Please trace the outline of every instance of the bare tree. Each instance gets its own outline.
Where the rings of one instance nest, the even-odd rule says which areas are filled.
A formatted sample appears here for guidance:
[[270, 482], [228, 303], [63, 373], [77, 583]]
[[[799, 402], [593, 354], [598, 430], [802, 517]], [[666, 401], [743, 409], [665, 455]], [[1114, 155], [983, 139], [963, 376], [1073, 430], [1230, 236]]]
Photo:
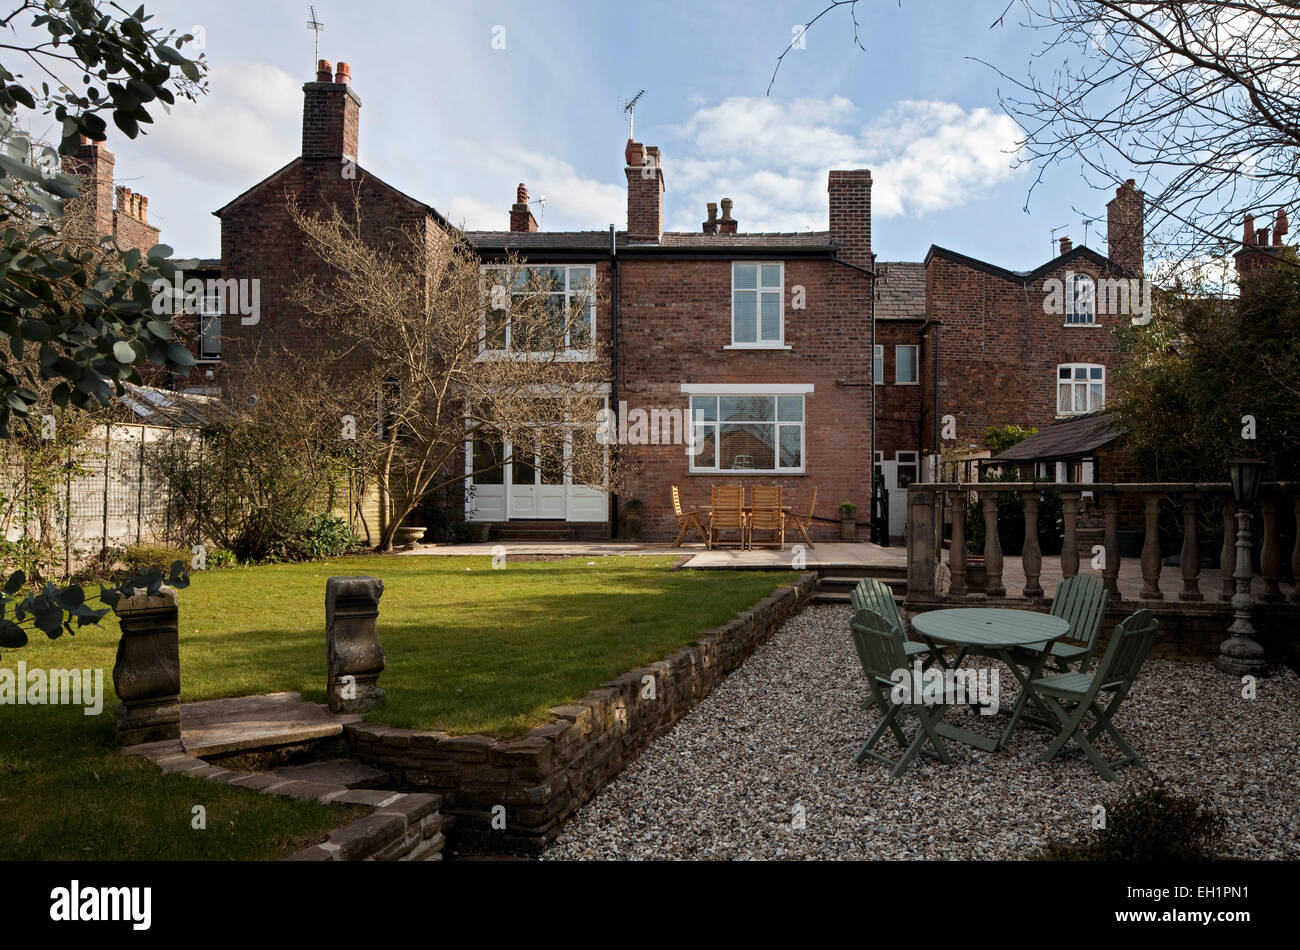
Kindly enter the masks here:
[[457, 234], [430, 239], [423, 231], [404, 230], [382, 246], [366, 239], [360, 205], [347, 217], [335, 207], [323, 214], [290, 208], [312, 251], [327, 265], [327, 277], [305, 277], [290, 293], [325, 340], [325, 355], [306, 364], [298, 362], [294, 373], [317, 372], [330, 382], [333, 396], [323, 408], [357, 444], [358, 474], [376, 490], [382, 508], [377, 547], [391, 549], [397, 529], [421, 504], [441, 491], [515, 463], [569, 476], [575, 483], [613, 487], [607, 452], [596, 438], [611, 365], [607, 346], [594, 336], [594, 307], [599, 294], [595, 267], [532, 268], [515, 258], [486, 266]]
[[1300, 132], [1300, 5], [1270, 0], [1218, 0], [1211, 2], [1124, 2], [1118, 0], [1012, 0], [994, 26], [1019, 9], [1025, 26], [1045, 36], [1024, 77], [1014, 77], [992, 66], [1014, 89], [1001, 102], [1025, 132], [1020, 160], [1037, 168], [1036, 186], [1052, 166], [1082, 163], [1086, 180], [1099, 187], [1136, 177], [1147, 198], [1148, 256], [1177, 264], [1221, 255], [1247, 215], [1288, 207], [1296, 196]]

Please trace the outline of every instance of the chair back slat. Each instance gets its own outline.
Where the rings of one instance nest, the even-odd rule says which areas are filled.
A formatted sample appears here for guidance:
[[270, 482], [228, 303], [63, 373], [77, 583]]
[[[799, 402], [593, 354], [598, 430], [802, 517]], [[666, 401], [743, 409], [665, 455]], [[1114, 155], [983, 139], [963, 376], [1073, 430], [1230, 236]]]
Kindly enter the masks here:
[[901, 638], [905, 633], [905, 628], [891, 589], [880, 580], [872, 578], [864, 578], [856, 584], [850, 595], [851, 603], [855, 611], [864, 609], [871, 610], [885, 618]]
[[674, 485], [672, 487], [672, 498], [676, 517], [680, 520], [683, 516], [683, 511], [678, 486]]
[[743, 525], [743, 488], [739, 486], [716, 486], [712, 487], [711, 521], [718, 528], [740, 530]]
[[781, 523], [782, 490], [780, 486], [754, 486], [751, 496], [750, 528], [762, 531], [777, 530]]
[[1077, 575], [1063, 581], [1056, 591], [1051, 608], [1051, 615], [1067, 621], [1071, 626], [1064, 638], [1085, 643], [1091, 653], [1095, 648], [1111, 594], [1096, 578], [1086, 575]]
[[1152, 645], [1159, 624], [1149, 610], [1142, 609], [1135, 612], [1115, 627], [1106, 653], [1098, 667], [1093, 681], [1104, 685], [1114, 683], [1131, 684], [1136, 677]]
[[886, 681], [892, 681], [895, 671], [908, 668], [902, 641], [896, 634], [887, 618], [870, 609], [855, 611], [851, 621], [851, 630], [863, 669], [867, 676]]

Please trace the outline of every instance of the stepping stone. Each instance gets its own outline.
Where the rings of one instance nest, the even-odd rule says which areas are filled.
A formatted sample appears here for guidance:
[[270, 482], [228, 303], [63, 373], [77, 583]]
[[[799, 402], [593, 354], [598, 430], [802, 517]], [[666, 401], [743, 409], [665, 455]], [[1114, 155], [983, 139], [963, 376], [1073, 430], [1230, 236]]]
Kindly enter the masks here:
[[267, 749], [341, 735], [343, 723], [322, 705], [305, 701], [297, 691], [203, 701], [181, 704], [181, 741], [187, 754], [196, 758]]
[[388, 774], [382, 771], [348, 759], [336, 759], [282, 767], [271, 770], [270, 774], [286, 779], [306, 781], [341, 786], [351, 789], [372, 789], [387, 784]]

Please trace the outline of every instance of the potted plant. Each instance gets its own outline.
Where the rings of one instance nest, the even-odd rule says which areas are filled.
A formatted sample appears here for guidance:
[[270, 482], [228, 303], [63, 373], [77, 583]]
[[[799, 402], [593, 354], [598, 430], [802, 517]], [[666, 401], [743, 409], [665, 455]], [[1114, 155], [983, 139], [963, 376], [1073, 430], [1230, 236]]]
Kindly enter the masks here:
[[856, 504], [852, 502], [845, 502], [840, 505], [840, 541], [856, 541]]
[[627, 538], [633, 540], [640, 540], [642, 535], [642, 500], [636, 498], [626, 499], [624, 504], [625, 522], [625, 533]]

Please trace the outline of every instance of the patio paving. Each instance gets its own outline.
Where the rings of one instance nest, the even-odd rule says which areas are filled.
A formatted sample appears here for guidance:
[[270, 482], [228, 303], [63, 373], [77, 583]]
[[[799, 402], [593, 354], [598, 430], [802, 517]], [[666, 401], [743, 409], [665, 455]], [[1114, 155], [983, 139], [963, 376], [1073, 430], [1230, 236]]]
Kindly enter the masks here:
[[[851, 761], [880, 714], [858, 708], [868, 692], [847, 631], [848, 608], [815, 605], [791, 620], [741, 667], [575, 815], [542, 859], [1026, 859], [1052, 840], [1071, 839], [1089, 829], [1094, 806], [1116, 796], [1141, 773], [1128, 768], [1107, 784], [1079, 754], [1044, 764], [1035, 761], [1051, 739], [1048, 731], [1028, 726], [1018, 729], [1005, 752], [987, 753], [949, 742], [952, 766], [922, 756], [903, 778], [892, 780], [885, 766]], [[1257, 699], [1242, 699], [1240, 682], [1207, 664], [1149, 660], [1117, 719], [1120, 729], [1156, 773], [1180, 791], [1206, 796], [1229, 820], [1225, 854], [1251, 860], [1300, 858], [1300, 771], [1300, 677], [1285, 668], [1260, 681]], [[953, 718], [975, 730], [992, 733], [1002, 721], [960, 711]], [[1014, 679], [1004, 668], [1000, 674], [1001, 704], [1008, 708], [1015, 698]]]

